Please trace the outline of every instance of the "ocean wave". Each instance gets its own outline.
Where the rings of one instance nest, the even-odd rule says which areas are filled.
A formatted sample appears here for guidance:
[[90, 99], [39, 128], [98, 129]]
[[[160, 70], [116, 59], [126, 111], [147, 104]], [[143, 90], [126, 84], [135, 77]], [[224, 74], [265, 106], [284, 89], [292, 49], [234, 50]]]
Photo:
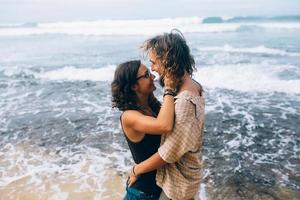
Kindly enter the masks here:
[[180, 29], [183, 33], [212, 33], [225, 32], [246, 31], [268, 29], [300, 29], [300, 24], [298, 21], [288, 22], [270, 22], [258, 23], [254, 22], [248, 23], [201, 23], [203, 22], [202, 18], [196, 17], [189, 17], [187, 18], [170, 18], [146, 20], [107, 20], [87, 21], [67, 22], [45, 23], [33, 24], [30, 26], [23, 27], [23, 25], [10, 26], [0, 27], [0, 36], [20, 36], [25, 35], [48, 34], [86, 35], [151, 35], [169, 31], [174, 28]]
[[289, 22], [300, 21], [300, 16], [296, 16], [279, 16], [271, 17], [253, 16], [243, 16], [227, 17], [215, 16], [207, 17], [202, 20], [202, 23], [232, 23], [251, 22]]
[[260, 31], [261, 32], [265, 30], [265, 28], [261, 26], [255, 25], [246, 25], [245, 24], [241, 25], [239, 28], [238, 27], [236, 31], [239, 32], [256, 32]]
[[28, 69], [12, 68], [5, 69], [2, 73], [6, 76], [11, 77], [24, 77], [55, 81], [57, 80], [74, 81], [83, 81], [87, 80], [94, 81], [108, 81], [112, 80], [114, 72], [114, 71], [116, 67], [115, 65], [108, 65], [101, 68], [77, 68], [73, 66], [66, 66], [62, 68], [48, 71], [40, 72], [36, 72], [32, 70]]
[[108, 20], [86, 21], [63, 22], [47, 23], [39, 23], [37, 27], [28, 28], [16, 31], [12, 28], [6, 28], [0, 29], [0, 36], [13, 35], [21, 35], [44, 34], [59, 34], [82, 35], [150, 35], [163, 32], [169, 31], [174, 28], [178, 28], [184, 31], [190, 32], [193, 27], [197, 27], [197, 25], [201, 24], [201, 19], [197, 17], [191, 17], [187, 18], [166, 18], [162, 19], [132, 20]]
[[288, 65], [284, 66], [280, 65], [276, 66], [277, 65], [263, 64], [256, 64], [258, 65], [250, 64], [226, 65], [222, 65], [206, 66], [199, 68], [195, 74], [195, 78], [205, 86], [209, 88], [222, 88], [239, 91], [248, 92], [278, 92], [300, 94], [300, 79], [287, 80], [280, 79], [280, 74], [286, 70], [293, 70], [300, 75], [299, 69], [297, 67]]
[[[199, 67], [194, 77], [201, 82], [205, 87], [212, 88], [222, 88], [248, 92], [279, 92], [300, 94], [300, 79], [294, 78], [289, 79], [285, 76], [284, 80], [281, 75], [287, 71], [292, 71], [300, 76], [300, 70], [296, 66], [288, 65], [273, 65], [266, 63], [262, 63], [258, 64], [247, 64], [225, 65], [221, 65], [205, 66]], [[94, 81], [112, 81], [116, 65], [109, 65], [99, 68], [76, 68], [72, 66], [67, 66], [60, 69], [57, 69], [44, 72], [36, 72], [28, 70], [5, 70], [3, 75], [10, 76], [14, 76], [25, 73], [30, 78], [34, 78], [48, 81], [87, 81], [85, 80]]]
[[3, 28], [28, 28], [37, 27], [38, 25], [38, 23], [32, 22], [26, 22], [28, 23], [14, 24], [0, 24], [0, 29]]
[[262, 45], [253, 47], [244, 48], [240, 48], [232, 47], [231, 45], [225, 44], [227, 45], [221, 46], [206, 47], [202, 47], [196, 48], [200, 51], [216, 51], [238, 53], [242, 53], [261, 54], [277, 55], [284, 56], [296, 56], [294, 57], [300, 56], [300, 53], [288, 52], [284, 50], [272, 48], [269, 48]]
[[112, 80], [114, 71], [116, 66], [114, 65], [108, 65], [108, 66], [101, 68], [96, 69], [88, 68], [76, 68], [71, 66], [69, 67], [65, 67], [61, 69], [45, 72], [40, 74], [36, 74], [36, 77], [41, 79], [54, 80], [61, 80], [82, 81], [86, 80], [95, 81], [108, 81]]

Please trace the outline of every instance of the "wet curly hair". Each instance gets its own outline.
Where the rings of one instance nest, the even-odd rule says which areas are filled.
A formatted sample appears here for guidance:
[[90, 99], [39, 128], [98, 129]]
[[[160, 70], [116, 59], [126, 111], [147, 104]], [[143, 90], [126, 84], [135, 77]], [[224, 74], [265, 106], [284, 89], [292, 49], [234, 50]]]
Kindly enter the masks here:
[[[156, 36], [145, 41], [142, 47], [146, 52], [153, 51], [157, 58], [163, 66], [163, 72], [161, 76], [162, 80], [166, 74], [171, 77], [172, 80], [181, 80], [185, 73], [186, 72], [191, 76], [196, 69], [195, 65], [195, 61], [192, 55], [191, 55], [189, 47], [186, 42], [184, 37], [180, 31], [174, 28], [170, 33], [165, 33], [161, 35]], [[177, 85], [177, 89], [179, 88], [183, 81], [178, 81]]]
[[[138, 98], [135, 92], [132, 88], [136, 82], [138, 80], [136, 79], [138, 72], [139, 68], [141, 65], [141, 61], [139, 60], [131, 60], [133, 61], [129, 61], [119, 64], [116, 69], [114, 74], [114, 78], [111, 84], [112, 102], [112, 106], [113, 108], [117, 108], [121, 111], [130, 110], [141, 110], [141, 109], [137, 102]], [[161, 105], [159, 101], [152, 95], [150, 95], [149, 98], [149, 104], [152, 110], [157, 114], [158, 114]]]

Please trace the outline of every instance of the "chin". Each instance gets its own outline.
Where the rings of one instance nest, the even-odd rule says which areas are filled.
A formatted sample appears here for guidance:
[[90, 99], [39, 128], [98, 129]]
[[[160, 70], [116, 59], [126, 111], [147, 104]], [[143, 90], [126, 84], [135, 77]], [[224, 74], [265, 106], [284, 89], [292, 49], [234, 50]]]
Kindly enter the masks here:
[[159, 84], [163, 87], [165, 86], [164, 83], [164, 81], [162, 77], [160, 75], [159, 81], [158, 79]]
[[154, 84], [152, 87], [152, 91], [155, 91], [156, 90], [156, 86]]

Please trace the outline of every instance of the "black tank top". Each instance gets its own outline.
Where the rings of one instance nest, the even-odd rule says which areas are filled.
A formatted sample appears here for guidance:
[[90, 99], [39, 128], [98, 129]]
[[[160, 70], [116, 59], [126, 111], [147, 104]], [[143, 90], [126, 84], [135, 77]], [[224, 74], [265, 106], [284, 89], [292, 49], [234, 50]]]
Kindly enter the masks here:
[[[157, 152], [160, 145], [160, 135], [155, 135], [145, 134], [143, 139], [139, 142], [132, 142], [126, 135], [124, 131], [121, 119], [122, 115], [121, 114], [120, 118], [122, 129], [128, 144], [130, 150], [133, 157], [134, 162], [138, 164], [143, 161], [147, 159]], [[135, 188], [148, 194], [152, 194], [156, 196], [159, 196], [161, 192], [161, 188], [156, 185], [156, 170], [141, 175], [138, 179], [131, 187]]]

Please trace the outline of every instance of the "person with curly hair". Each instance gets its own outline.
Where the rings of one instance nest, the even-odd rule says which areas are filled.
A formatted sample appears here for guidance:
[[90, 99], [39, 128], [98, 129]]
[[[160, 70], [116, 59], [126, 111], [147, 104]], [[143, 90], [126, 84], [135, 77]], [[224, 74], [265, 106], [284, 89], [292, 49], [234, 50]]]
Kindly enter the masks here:
[[[123, 131], [135, 163], [140, 163], [156, 153], [160, 144], [161, 134], [169, 134], [173, 128], [174, 118], [174, 105], [175, 87], [174, 82], [167, 78], [164, 79], [165, 91], [162, 106], [160, 102], [154, 97], [153, 92], [156, 88], [154, 84], [154, 77], [146, 66], [139, 60], [134, 60], [120, 64], [116, 69], [111, 87], [112, 97], [112, 107], [116, 107], [121, 111], [123, 111], [120, 117], [120, 120]], [[159, 197], [161, 192], [161, 188], [157, 186], [155, 179], [157, 171], [153, 170], [139, 175], [139, 179], [134, 183], [128, 183], [132, 187], [126, 187], [126, 194], [124, 198], [126, 200], [157, 200]], [[131, 173], [135, 173], [133, 168]]]
[[162, 188], [162, 192], [159, 199], [164, 200], [172, 199], [173, 200], [183, 200], [198, 199], [198, 195], [201, 181], [202, 159], [202, 142], [204, 126], [204, 108], [205, 104], [202, 87], [199, 83], [192, 79], [192, 75], [195, 68], [195, 61], [183, 36], [179, 31], [175, 30], [165, 34], [156, 36], [146, 41], [143, 46], [149, 57], [152, 64], [151, 69], [159, 74], [161, 84], [164, 85], [166, 77], [174, 82], [174, 88], [176, 88], [177, 94], [175, 98], [175, 118], [174, 127], [171, 133], [162, 135], [161, 138], [161, 144], [157, 152], [146, 160], [134, 166], [129, 178], [129, 187], [135, 183], [145, 173], [157, 170], [156, 179], [156, 184]]

